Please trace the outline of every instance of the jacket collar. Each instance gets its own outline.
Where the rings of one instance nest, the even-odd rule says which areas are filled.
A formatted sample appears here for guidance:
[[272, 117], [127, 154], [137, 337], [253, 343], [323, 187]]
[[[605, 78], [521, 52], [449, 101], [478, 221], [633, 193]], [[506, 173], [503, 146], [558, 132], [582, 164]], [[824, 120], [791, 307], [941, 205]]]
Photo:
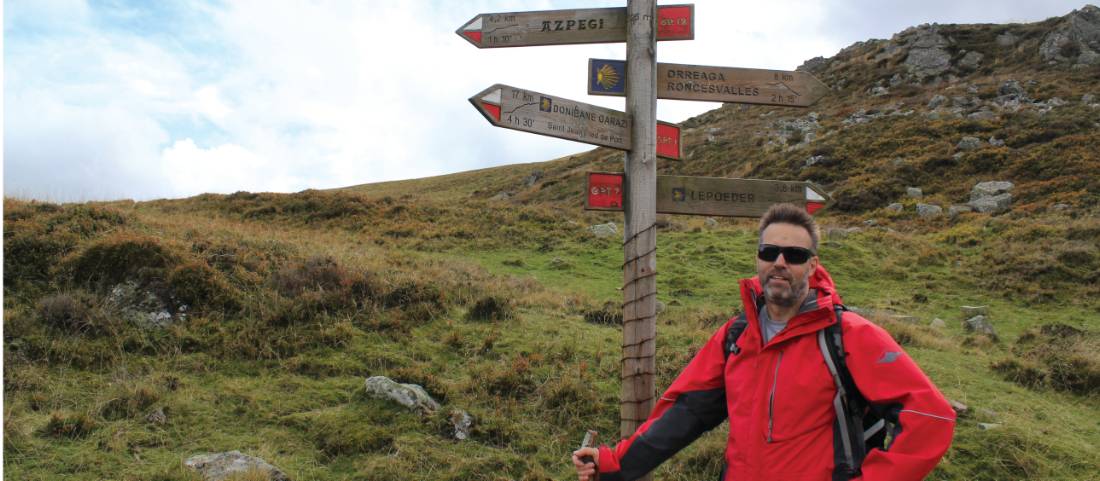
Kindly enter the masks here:
[[[788, 339], [815, 332], [836, 322], [832, 306], [841, 304], [841, 300], [834, 287], [832, 278], [821, 264], [810, 276], [809, 283], [810, 295], [814, 295], [814, 299], [807, 299], [799, 313], [791, 319], [786, 327], [769, 342], [769, 346], [778, 344]], [[763, 307], [763, 292], [758, 276], [740, 280], [741, 294], [748, 324], [745, 334], [755, 341], [748, 343], [754, 347], [761, 346], [761, 342], [758, 309]]]

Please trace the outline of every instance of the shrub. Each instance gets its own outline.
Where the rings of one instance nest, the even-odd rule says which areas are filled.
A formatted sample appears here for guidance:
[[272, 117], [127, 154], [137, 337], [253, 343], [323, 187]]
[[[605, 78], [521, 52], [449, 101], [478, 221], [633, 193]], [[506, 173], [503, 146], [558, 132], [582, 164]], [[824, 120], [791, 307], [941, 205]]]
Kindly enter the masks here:
[[298, 295], [307, 290], [337, 290], [344, 286], [347, 281], [347, 275], [343, 268], [331, 257], [317, 256], [308, 259], [304, 262], [281, 269], [273, 275], [272, 280], [276, 288], [282, 295], [290, 297]]
[[467, 319], [471, 320], [494, 321], [513, 319], [515, 316], [515, 309], [511, 301], [494, 296], [487, 296], [478, 300], [472, 308], [467, 312]]
[[167, 282], [170, 290], [177, 301], [201, 312], [207, 309], [216, 310], [220, 309], [233, 310], [239, 307], [232, 288], [222, 279], [220, 274], [205, 263], [200, 261], [194, 261], [176, 267], [168, 275]]
[[163, 278], [164, 270], [176, 264], [179, 260], [179, 256], [155, 238], [131, 234], [118, 234], [95, 242], [69, 260], [67, 264], [75, 281], [82, 284], [100, 286], [117, 284], [127, 280], [144, 280]]
[[599, 309], [584, 310], [583, 316], [585, 321], [593, 324], [619, 326], [623, 324], [623, 311], [614, 302], [608, 301]]
[[100, 416], [109, 421], [138, 417], [144, 415], [149, 408], [162, 398], [157, 389], [145, 384], [135, 384], [119, 387], [114, 389], [112, 397], [103, 404], [100, 409]]
[[87, 296], [76, 293], [67, 292], [47, 296], [39, 300], [37, 304], [37, 310], [40, 320], [46, 325], [68, 332], [76, 332], [88, 328], [92, 308], [91, 301]]
[[90, 434], [97, 426], [91, 415], [86, 412], [80, 412], [76, 413], [68, 412], [53, 412], [44, 428], [43, 433], [47, 436], [58, 438], [78, 439], [83, 438]]

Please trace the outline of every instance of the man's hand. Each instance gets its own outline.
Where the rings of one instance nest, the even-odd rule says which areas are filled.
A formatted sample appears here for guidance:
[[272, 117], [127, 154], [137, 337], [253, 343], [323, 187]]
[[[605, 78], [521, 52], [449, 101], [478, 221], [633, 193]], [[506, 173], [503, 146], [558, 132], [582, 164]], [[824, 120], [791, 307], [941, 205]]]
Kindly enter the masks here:
[[[595, 481], [597, 478], [597, 467], [599, 460], [599, 454], [598, 449], [589, 447], [579, 449], [573, 452], [572, 459], [574, 465], [577, 471], [579, 481]], [[591, 456], [593, 461], [586, 463], [582, 462], [580, 457]]]

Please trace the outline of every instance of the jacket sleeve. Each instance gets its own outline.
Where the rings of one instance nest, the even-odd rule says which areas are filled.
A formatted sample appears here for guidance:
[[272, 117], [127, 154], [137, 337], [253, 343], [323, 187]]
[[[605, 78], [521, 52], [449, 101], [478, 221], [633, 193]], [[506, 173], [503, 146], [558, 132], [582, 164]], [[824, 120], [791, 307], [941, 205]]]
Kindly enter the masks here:
[[[917, 365], [883, 328], [859, 318], [859, 322], [846, 322], [845, 344], [848, 367], [857, 386], [866, 399], [873, 404], [897, 406], [900, 411], [898, 423], [900, 430], [887, 451], [873, 449], [865, 458], [861, 468], [863, 481], [918, 481], [924, 479], [936, 466], [949, 447], [957, 416], [944, 397]], [[859, 317], [852, 313], [846, 313], [845, 317]]]
[[646, 422], [641, 425], [634, 434], [613, 447], [603, 446], [599, 447], [599, 468], [601, 481], [629, 481], [643, 476], [704, 433], [718, 425], [727, 418], [724, 382], [725, 357], [722, 343], [729, 326], [729, 321], [717, 331], [695, 356], [659, 400]]

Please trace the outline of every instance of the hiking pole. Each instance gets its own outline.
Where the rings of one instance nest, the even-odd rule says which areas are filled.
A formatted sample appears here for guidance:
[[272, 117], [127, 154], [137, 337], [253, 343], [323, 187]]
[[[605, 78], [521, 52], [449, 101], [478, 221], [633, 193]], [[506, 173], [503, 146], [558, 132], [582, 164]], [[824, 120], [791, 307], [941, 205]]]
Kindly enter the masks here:
[[[587, 430], [587, 431], [582, 441], [580, 448], [594, 447], [599, 432], [592, 430]], [[579, 458], [582, 464], [595, 463], [594, 458], [590, 454]], [[599, 476], [599, 469], [597, 464], [596, 466], [596, 472], [592, 478], [593, 480], [597, 480]]]

